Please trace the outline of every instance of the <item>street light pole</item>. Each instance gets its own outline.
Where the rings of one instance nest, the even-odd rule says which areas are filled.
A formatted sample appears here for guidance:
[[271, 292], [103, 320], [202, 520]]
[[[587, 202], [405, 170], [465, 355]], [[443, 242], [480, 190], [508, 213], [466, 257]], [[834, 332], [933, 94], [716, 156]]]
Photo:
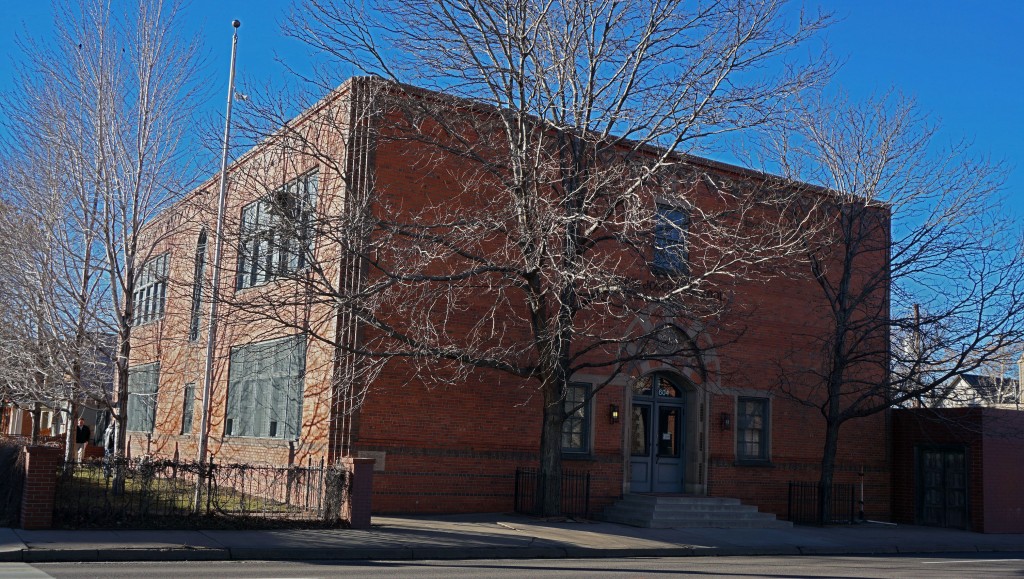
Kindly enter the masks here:
[[[201, 473], [205, 463], [208, 447], [211, 397], [214, 368], [222, 252], [223, 248], [223, 234], [227, 195], [227, 175], [232, 107], [234, 94], [235, 67], [238, 37], [238, 29], [241, 24], [239, 20], [232, 20], [233, 31], [225, 123], [222, 147], [217, 218], [215, 233], [215, 246], [212, 271], [210, 309], [207, 337], [202, 403], [202, 410], [197, 458]], [[203, 477], [199, 476], [197, 482], [194, 505], [195, 512], [199, 512]]]

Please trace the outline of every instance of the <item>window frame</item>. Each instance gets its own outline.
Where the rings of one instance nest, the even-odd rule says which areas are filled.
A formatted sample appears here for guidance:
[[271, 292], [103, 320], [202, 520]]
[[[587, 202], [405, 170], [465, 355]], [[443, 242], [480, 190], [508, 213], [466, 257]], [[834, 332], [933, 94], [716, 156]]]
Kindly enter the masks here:
[[[160, 362], [153, 362], [129, 368], [127, 389], [128, 393], [125, 427], [126, 432], [154, 433], [155, 429], [155, 421], [159, 392], [160, 370]], [[141, 383], [140, 375], [147, 377], [151, 374], [153, 376], [145, 383]], [[148, 416], [141, 416], [137, 414], [148, 408]], [[147, 399], [150, 402], [142, 402]]]
[[133, 306], [132, 327], [139, 327], [162, 319], [165, 315], [170, 252], [165, 252], [146, 261], [138, 274], [133, 292], [134, 302]]
[[[654, 228], [652, 234], [652, 257], [651, 264], [652, 270], [656, 273], [667, 275], [689, 275], [689, 248], [688, 239], [691, 222], [689, 210], [684, 207], [662, 203], [656, 203], [654, 219]], [[678, 216], [678, 220], [672, 216]]]
[[312, 252], [314, 239], [313, 225], [318, 193], [318, 169], [306, 172], [260, 198], [242, 207], [239, 219], [239, 241], [236, 268], [235, 290], [240, 291], [264, 285], [306, 267], [308, 254]]
[[[738, 463], [765, 464], [770, 462], [771, 453], [771, 401], [769, 397], [759, 396], [737, 396], [736, 402], [735, 456]], [[748, 415], [753, 418], [757, 415], [749, 415], [743, 413], [745, 403], [756, 403], [760, 405], [761, 411], [760, 417], [762, 426], [756, 428], [743, 427]], [[745, 431], [760, 432], [760, 440], [755, 442], [750, 441], [740, 438]], [[760, 452], [756, 454], [748, 454], [743, 446], [748, 446], [753, 443], [759, 444]]]
[[[562, 455], [573, 456], [585, 456], [591, 454], [592, 411], [593, 401], [592, 384], [584, 382], [570, 382], [563, 398], [563, 411], [567, 413], [562, 423], [560, 446]], [[566, 444], [567, 436], [571, 438], [574, 434], [578, 434], [580, 443], [576, 445]], [[572, 395], [571, 392], [581, 391], [581, 395]], [[574, 432], [577, 424], [579, 432]]]
[[[301, 435], [306, 363], [306, 351], [308, 343], [306, 334], [295, 334], [290, 336], [235, 346], [231, 349], [225, 410], [224, 436], [232, 437], [289, 440], [298, 440]], [[286, 371], [282, 371], [279, 366], [281, 362], [287, 363]], [[269, 419], [260, 425], [260, 417]]]

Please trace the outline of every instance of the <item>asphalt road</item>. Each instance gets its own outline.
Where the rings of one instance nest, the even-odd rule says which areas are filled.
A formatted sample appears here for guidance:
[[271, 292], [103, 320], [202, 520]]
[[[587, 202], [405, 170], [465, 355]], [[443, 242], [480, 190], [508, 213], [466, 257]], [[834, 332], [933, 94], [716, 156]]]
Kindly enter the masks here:
[[73, 577], [171, 579], [216, 577], [220, 579], [239, 578], [404, 577], [439, 579], [454, 579], [469, 577], [584, 577], [602, 578], [678, 576], [711, 577], [772, 577], [790, 579], [821, 577], [859, 578], [864, 577], [1021, 577], [1024, 573], [1024, 553], [966, 553], [929, 556], [763, 557], [707, 557], [693, 558], [520, 560], [332, 562], [218, 562], [149, 563], [141, 562], [111, 563], [0, 563], [0, 579], [69, 578]]

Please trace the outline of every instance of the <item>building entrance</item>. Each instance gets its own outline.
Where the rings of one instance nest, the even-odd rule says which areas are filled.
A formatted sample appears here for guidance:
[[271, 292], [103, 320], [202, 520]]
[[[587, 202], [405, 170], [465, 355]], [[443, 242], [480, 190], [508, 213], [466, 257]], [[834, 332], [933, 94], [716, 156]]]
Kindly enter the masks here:
[[642, 379], [634, 386], [630, 422], [631, 455], [630, 460], [630, 492], [683, 493], [685, 471], [684, 432], [685, 401], [683, 390], [667, 375], [655, 374]]

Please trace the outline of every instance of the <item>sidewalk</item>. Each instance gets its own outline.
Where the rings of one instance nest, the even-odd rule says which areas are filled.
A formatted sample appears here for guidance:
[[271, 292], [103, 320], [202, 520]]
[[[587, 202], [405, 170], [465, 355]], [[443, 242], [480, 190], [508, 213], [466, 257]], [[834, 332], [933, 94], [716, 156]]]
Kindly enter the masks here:
[[374, 517], [372, 530], [166, 531], [30, 531], [0, 528], [0, 561], [46, 562], [59, 561], [302, 560], [384, 560], [637, 557], [914, 553], [997, 551], [1024, 551], [1024, 534], [988, 535], [962, 531], [911, 526], [863, 525], [827, 527], [796, 527], [789, 529], [642, 529], [602, 522], [551, 522], [514, 515], [488, 514], [419, 518]]

